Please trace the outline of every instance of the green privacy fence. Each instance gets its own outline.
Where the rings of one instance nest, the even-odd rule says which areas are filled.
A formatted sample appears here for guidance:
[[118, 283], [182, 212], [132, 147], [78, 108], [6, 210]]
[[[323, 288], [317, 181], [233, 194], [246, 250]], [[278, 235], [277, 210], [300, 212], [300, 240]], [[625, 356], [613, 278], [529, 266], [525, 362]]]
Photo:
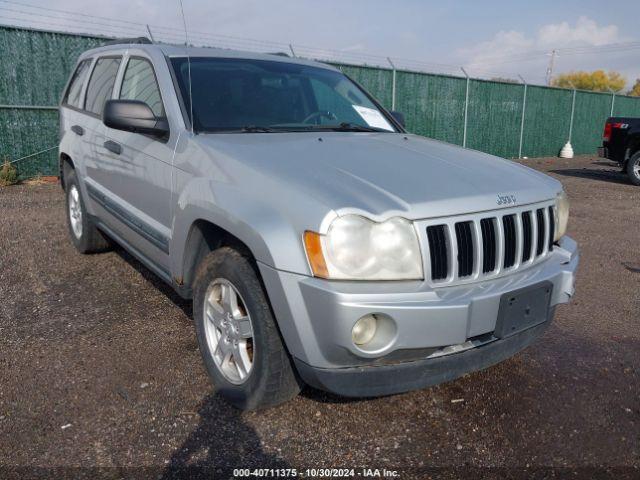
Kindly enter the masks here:
[[16, 28], [0, 27], [0, 162], [7, 158], [12, 161], [28, 157], [16, 163], [20, 176], [25, 179], [39, 174], [46, 175], [57, 175], [58, 112], [56, 107], [63, 89], [79, 54], [86, 49], [94, 47], [104, 42], [103, 38], [35, 31]]
[[[545, 156], [555, 156], [570, 137], [575, 154], [593, 154], [601, 143], [604, 122], [608, 116], [640, 116], [640, 98], [609, 94], [484, 80], [425, 73], [396, 71], [395, 100], [393, 96], [393, 70], [334, 64], [370, 91], [388, 109], [393, 105], [406, 116], [408, 130], [414, 133], [509, 158]], [[466, 140], [465, 135], [465, 105], [466, 109]]]
[[[604, 120], [612, 114], [622, 116], [640, 116], [640, 99], [616, 95], [483, 80], [471, 78], [333, 63], [369, 90], [385, 107], [404, 112], [408, 130], [420, 135], [509, 158], [544, 156], [556, 156], [569, 137], [576, 154], [592, 154], [600, 144]], [[104, 43], [105, 38], [0, 26], [0, 160], [7, 158], [17, 163], [21, 177], [57, 174], [56, 147], [58, 132], [57, 102], [79, 53]]]

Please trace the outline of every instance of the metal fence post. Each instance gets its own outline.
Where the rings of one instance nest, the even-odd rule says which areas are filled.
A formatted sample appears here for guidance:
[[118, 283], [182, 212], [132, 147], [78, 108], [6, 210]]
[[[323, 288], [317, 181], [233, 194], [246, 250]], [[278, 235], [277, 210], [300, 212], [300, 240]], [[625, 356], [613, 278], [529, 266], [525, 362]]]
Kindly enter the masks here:
[[616, 97], [615, 92], [610, 89], [609, 89], [612, 94], [611, 108], [610, 111], [610, 117], [612, 117], [614, 116], [614, 112], [615, 98]]
[[520, 129], [519, 144], [519, 149], [518, 158], [521, 159], [522, 157], [523, 138], [525, 119], [526, 102], [527, 96], [527, 89], [528, 85], [522, 76], [518, 75], [518, 76], [524, 85], [523, 98]]
[[392, 93], [391, 106], [391, 110], [395, 110], [396, 108], [396, 68], [390, 57], [387, 57], [387, 59], [392, 68]]
[[470, 78], [469, 76], [463, 67], [460, 67], [466, 78], [466, 90], [465, 94], [464, 115], [463, 138], [463, 147], [466, 147], [467, 139], [467, 130], [468, 112], [469, 96]]
[[574, 87], [573, 93], [570, 122], [569, 131], [569, 136], [568, 140], [570, 144], [572, 137], [572, 133], [574, 118], [575, 105], [576, 95], [576, 90]]

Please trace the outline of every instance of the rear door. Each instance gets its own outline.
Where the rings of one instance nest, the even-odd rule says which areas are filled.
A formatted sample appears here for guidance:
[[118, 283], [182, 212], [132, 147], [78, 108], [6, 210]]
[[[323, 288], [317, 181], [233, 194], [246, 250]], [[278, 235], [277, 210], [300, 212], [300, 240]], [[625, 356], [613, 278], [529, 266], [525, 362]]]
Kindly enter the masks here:
[[[86, 141], [86, 129], [85, 127], [86, 117], [82, 110], [83, 93], [92, 62], [90, 58], [79, 62], [74, 73], [71, 78], [61, 101], [60, 130], [61, 138], [61, 142], [66, 144], [66, 152], [76, 163], [76, 168], [82, 168]], [[67, 136], [71, 137], [69, 142], [65, 142]]]
[[83, 123], [85, 143], [84, 159], [85, 169], [85, 184], [92, 206], [99, 212], [98, 216], [103, 220], [106, 215], [102, 215], [100, 202], [97, 201], [96, 193], [104, 193], [110, 196], [110, 186], [114, 184], [114, 179], [118, 174], [117, 167], [104, 155], [105, 127], [102, 121], [102, 111], [106, 100], [112, 97], [117, 76], [122, 60], [122, 56], [101, 56], [96, 59], [90, 76], [85, 95], [84, 104], [85, 119]]

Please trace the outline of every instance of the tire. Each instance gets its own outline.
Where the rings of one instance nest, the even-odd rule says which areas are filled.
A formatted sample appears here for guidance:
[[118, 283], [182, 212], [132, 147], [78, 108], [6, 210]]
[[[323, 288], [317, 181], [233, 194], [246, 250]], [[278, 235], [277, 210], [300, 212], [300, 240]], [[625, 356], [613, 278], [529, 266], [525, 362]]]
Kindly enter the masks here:
[[631, 183], [637, 186], [640, 186], [640, 151], [638, 151], [629, 158], [626, 165], [626, 171]]
[[70, 169], [65, 176], [66, 209], [67, 223], [70, 236], [74, 245], [79, 252], [85, 254], [98, 252], [107, 250], [110, 245], [105, 236], [96, 228], [86, 210], [76, 175], [74, 170]]
[[244, 410], [255, 410], [277, 405], [295, 397], [301, 389], [301, 383], [298, 379], [290, 357], [286, 350], [264, 290], [250, 259], [229, 247], [222, 247], [208, 254], [198, 268], [194, 284], [194, 304], [193, 309], [198, 343], [204, 364], [213, 382], [216, 391], [235, 407]]

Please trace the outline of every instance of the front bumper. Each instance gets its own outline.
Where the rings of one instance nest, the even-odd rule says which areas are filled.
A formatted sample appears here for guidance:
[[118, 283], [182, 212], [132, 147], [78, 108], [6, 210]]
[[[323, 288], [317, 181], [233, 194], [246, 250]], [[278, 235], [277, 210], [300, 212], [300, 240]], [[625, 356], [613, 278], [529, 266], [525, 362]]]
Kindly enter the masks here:
[[[535, 327], [507, 339], [494, 341], [464, 352], [436, 358], [426, 358], [436, 350], [464, 344], [471, 339], [491, 335], [495, 329], [501, 297], [506, 293], [542, 282], [550, 282], [553, 286], [550, 302], [550, 312], [557, 305], [569, 301], [574, 292], [575, 278], [579, 257], [575, 242], [565, 236], [544, 262], [505, 277], [459, 286], [431, 288], [423, 282], [345, 282], [329, 281], [281, 271], [260, 264], [260, 268], [282, 335], [303, 379], [313, 385], [346, 395], [374, 395], [399, 391], [440, 382], [494, 363], [508, 357], [531, 342], [543, 328]], [[359, 318], [370, 313], [382, 314], [394, 320], [396, 327], [395, 338], [384, 348], [369, 353], [354, 346], [351, 337], [352, 327]], [[368, 379], [363, 383], [352, 378], [359, 375]], [[382, 388], [396, 383], [396, 387], [390, 390]], [[397, 375], [402, 375], [404, 380], [398, 381]]]
[[509, 358], [535, 341], [550, 325], [553, 315], [553, 308], [546, 322], [509, 337], [493, 341], [485, 345], [458, 353], [436, 358], [429, 358], [390, 365], [330, 369], [314, 368], [299, 360], [294, 361], [298, 372], [306, 383], [314, 387], [348, 397], [367, 397], [394, 394], [427, 387], [452, 380], [470, 372], [481, 370]]

